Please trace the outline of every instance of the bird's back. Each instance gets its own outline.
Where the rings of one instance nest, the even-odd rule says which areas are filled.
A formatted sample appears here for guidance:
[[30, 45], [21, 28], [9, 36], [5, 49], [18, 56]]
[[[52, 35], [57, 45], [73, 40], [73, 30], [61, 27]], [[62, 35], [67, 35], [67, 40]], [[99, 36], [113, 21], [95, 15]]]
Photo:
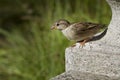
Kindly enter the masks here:
[[67, 27], [66, 29], [62, 30], [63, 34], [70, 40], [81, 41], [87, 38], [91, 38], [95, 35], [101, 31], [106, 28], [106, 26], [101, 24], [99, 24], [88, 22], [77, 22], [79, 23], [74, 23]]

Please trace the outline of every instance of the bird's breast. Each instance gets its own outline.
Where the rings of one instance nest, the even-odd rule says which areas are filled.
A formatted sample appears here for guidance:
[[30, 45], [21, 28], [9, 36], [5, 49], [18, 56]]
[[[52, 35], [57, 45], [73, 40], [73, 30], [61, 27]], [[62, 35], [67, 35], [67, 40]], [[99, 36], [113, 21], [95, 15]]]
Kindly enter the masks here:
[[66, 37], [70, 40], [75, 40], [75, 32], [70, 28], [72, 27], [69, 27], [63, 30], [62, 31], [62, 32], [64, 35]]

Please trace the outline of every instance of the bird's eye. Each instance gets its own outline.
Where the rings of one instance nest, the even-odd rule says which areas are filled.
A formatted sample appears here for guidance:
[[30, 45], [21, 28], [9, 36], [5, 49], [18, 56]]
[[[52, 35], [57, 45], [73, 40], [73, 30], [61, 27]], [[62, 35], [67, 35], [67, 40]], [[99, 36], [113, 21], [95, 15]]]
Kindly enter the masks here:
[[59, 26], [58, 22], [56, 25]]

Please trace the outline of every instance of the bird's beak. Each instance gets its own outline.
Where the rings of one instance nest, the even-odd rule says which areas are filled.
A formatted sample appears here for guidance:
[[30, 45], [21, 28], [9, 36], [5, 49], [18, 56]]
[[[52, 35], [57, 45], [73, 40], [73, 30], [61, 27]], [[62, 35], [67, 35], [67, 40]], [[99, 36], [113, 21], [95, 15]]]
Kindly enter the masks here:
[[51, 30], [53, 30], [57, 29], [57, 26], [53, 26], [52, 25]]

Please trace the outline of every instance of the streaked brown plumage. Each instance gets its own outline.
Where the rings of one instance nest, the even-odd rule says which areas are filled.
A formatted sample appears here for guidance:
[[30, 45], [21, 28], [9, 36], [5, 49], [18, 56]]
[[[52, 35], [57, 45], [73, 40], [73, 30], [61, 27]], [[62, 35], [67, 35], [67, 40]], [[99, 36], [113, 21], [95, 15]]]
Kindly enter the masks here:
[[74, 40], [81, 43], [81, 44], [83, 47], [85, 43], [95, 35], [100, 32], [102, 32], [100, 31], [106, 28], [106, 26], [105, 25], [99, 24], [88, 22], [84, 22], [70, 23], [69, 21], [62, 19], [60, 20], [59, 20], [56, 22], [54, 24], [51, 28], [52, 29], [57, 29], [61, 31], [62, 31], [63, 34], [70, 40]]

